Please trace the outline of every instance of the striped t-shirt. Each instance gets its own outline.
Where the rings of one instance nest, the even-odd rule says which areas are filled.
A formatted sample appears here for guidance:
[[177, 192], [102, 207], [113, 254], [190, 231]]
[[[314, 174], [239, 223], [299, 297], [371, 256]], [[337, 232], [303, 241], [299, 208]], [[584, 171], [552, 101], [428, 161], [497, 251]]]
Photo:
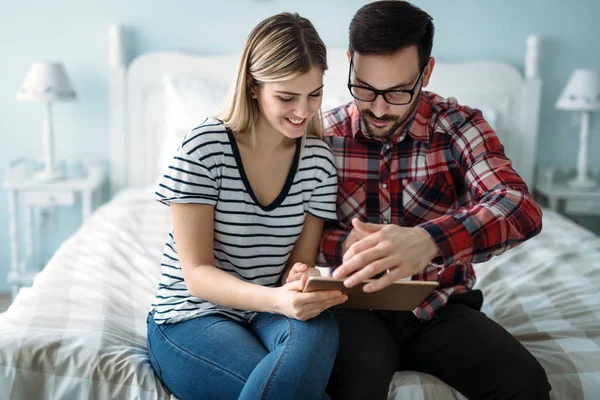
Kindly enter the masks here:
[[[156, 199], [167, 205], [171, 202], [208, 204], [214, 206], [214, 256], [216, 267], [242, 280], [256, 284], [273, 287], [277, 286], [293, 247], [300, 235], [307, 212], [322, 219], [336, 219], [337, 175], [332, 153], [327, 145], [317, 138], [308, 137], [302, 150], [301, 139], [297, 141], [293, 163], [281, 193], [269, 206], [262, 206], [254, 195], [245, 173], [237, 145], [231, 131], [216, 119], [208, 119], [186, 136], [161, 181], [155, 194]], [[220, 306], [193, 296], [187, 289], [183, 277], [172, 230], [167, 238], [161, 263], [162, 273], [153, 307], [155, 311], [154, 318], [157, 323], [174, 323], [209, 314], [221, 313], [240, 321], [247, 321], [253, 317], [253, 312]]]

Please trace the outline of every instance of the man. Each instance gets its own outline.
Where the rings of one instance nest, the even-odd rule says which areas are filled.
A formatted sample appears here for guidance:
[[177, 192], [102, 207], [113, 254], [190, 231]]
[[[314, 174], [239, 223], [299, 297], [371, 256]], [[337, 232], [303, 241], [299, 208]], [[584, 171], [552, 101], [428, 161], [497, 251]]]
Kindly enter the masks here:
[[512, 167], [497, 136], [478, 111], [424, 91], [434, 70], [435, 60], [430, 57], [434, 33], [432, 19], [427, 13], [404, 1], [378, 1], [367, 4], [356, 13], [350, 25], [349, 66], [349, 89], [356, 100], [324, 114], [326, 133], [339, 169], [338, 222], [325, 228], [321, 244], [320, 260], [335, 268], [333, 278], [344, 278], [348, 288], [372, 276], [379, 279], [365, 287], [365, 291], [376, 291], [401, 278], [439, 282], [439, 286], [414, 312], [351, 310], [335, 310], [340, 329], [340, 349], [328, 388], [330, 397], [346, 399], [386, 399], [390, 378], [398, 370], [417, 370], [436, 376], [472, 400], [482, 398], [505, 399], [548, 399], [550, 389], [545, 371], [533, 356], [508, 332], [479, 311], [483, 300], [481, 291], [472, 289], [476, 279], [471, 263], [482, 262], [538, 234], [541, 229], [541, 210], [529, 194], [525, 184]]

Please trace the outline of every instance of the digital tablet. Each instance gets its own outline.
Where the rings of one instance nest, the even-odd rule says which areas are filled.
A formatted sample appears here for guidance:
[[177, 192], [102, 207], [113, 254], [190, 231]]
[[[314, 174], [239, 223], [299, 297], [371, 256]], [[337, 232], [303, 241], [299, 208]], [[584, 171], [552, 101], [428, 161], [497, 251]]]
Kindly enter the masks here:
[[342, 280], [324, 277], [309, 276], [304, 292], [308, 292], [326, 290], [338, 290], [348, 295], [348, 299], [345, 303], [335, 306], [341, 308], [364, 309], [412, 311], [420, 305], [427, 296], [438, 286], [438, 282], [399, 280], [377, 292], [367, 293], [362, 290], [367, 283], [375, 281], [372, 279], [367, 280], [351, 288], [345, 287]]

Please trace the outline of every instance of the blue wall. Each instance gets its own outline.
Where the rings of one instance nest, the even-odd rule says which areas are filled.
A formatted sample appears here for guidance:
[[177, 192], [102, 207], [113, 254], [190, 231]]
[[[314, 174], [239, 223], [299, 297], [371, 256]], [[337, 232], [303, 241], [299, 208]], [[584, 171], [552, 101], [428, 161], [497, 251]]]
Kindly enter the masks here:
[[[217, 1], [183, 0], [168, 2], [153, 0], [108, 1], [72, 0], [41, 1], [21, 0], [17, 2], [0, 1], [0, 181], [4, 181], [9, 160], [24, 155], [41, 159], [41, 130], [43, 109], [40, 104], [15, 102], [15, 95], [31, 62], [36, 59], [61, 60], [65, 65], [79, 97], [79, 102], [58, 104], [53, 108], [57, 154], [60, 159], [89, 158], [107, 159], [108, 155], [107, 30], [110, 23], [121, 23], [131, 28], [132, 56], [149, 51], [178, 49], [184, 51], [215, 53], [237, 52], [242, 48], [246, 35], [257, 22], [269, 15], [282, 11], [297, 11], [314, 23], [328, 46], [345, 46], [347, 42], [347, 26], [353, 14], [366, 0], [221, 0]], [[576, 131], [569, 114], [554, 110], [553, 104], [574, 67], [600, 68], [600, 52], [589, 46], [600, 38], [600, 28], [594, 18], [600, 15], [600, 2], [593, 0], [564, 1], [558, 0], [457, 0], [452, 2], [415, 0], [415, 4], [424, 8], [433, 16], [437, 31], [433, 54], [440, 60], [497, 59], [523, 66], [526, 36], [534, 32], [542, 37], [542, 76], [544, 80], [544, 95], [538, 161], [574, 164], [578, 145]], [[47, 256], [76, 229], [80, 218], [77, 210], [58, 212], [54, 225], [44, 235], [50, 237], [41, 248]], [[6, 193], [0, 193], [0, 290], [9, 289], [5, 279], [10, 263]], [[600, 147], [600, 117], [592, 131], [590, 163], [600, 167], [600, 158], [592, 156]]]

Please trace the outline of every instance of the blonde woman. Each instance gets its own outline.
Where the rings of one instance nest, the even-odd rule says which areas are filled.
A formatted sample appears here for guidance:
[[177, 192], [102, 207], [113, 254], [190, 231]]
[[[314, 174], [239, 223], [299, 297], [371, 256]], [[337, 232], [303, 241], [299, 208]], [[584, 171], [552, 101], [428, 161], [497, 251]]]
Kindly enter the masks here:
[[284, 13], [263, 20], [249, 35], [240, 61], [235, 88], [231, 93], [228, 105], [218, 118], [209, 118], [186, 136], [156, 192], [157, 199], [170, 206], [173, 228], [166, 242], [156, 300], [148, 322], [148, 349], [152, 366], [167, 388], [181, 399], [257, 399], [311, 399], [328, 398], [324, 392], [337, 350], [338, 334], [336, 322], [326, 309], [345, 301], [347, 297], [336, 291], [302, 293], [308, 275], [316, 272], [314, 266], [324, 219], [336, 219], [337, 174], [331, 151], [320, 139], [320, 113], [324, 72], [327, 68], [325, 47], [311, 23], [298, 15]]

